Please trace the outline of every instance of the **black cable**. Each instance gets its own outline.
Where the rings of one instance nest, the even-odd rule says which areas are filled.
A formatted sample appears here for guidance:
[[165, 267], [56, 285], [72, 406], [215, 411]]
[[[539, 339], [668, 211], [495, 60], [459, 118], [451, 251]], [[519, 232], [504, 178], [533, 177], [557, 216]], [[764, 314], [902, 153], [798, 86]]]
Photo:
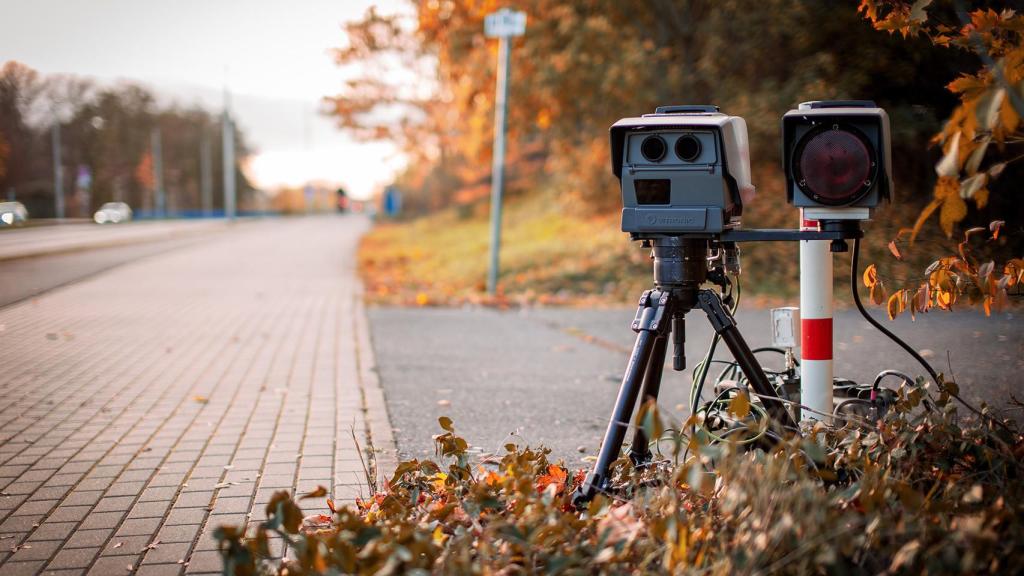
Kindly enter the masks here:
[[[933, 368], [910, 346], [882, 325], [868, 313], [861, 301], [858, 288], [858, 270], [860, 239], [856, 238], [854, 242], [852, 257], [850, 278], [852, 295], [857, 308], [866, 321], [888, 337], [912, 356], [928, 373], [937, 387], [942, 388], [942, 382]], [[964, 400], [957, 394], [947, 389], [943, 389], [952, 397], [965, 407], [983, 419], [987, 419], [1001, 427], [1008, 432], [1012, 432], [1008, 426], [990, 415], [985, 414]]]
[[913, 378], [903, 372], [889, 369], [891, 370], [885, 370], [879, 373], [874, 380], [871, 386], [871, 390], [876, 395], [880, 388], [880, 385], [883, 379], [888, 376], [897, 376], [909, 384], [914, 384]]
[[941, 382], [936, 372], [925, 359], [918, 354], [915, 350], [876, 320], [868, 313], [861, 301], [858, 288], [858, 269], [860, 240], [858, 237], [854, 242], [852, 257], [850, 278], [851, 282], [851, 289], [854, 301], [857, 308], [866, 321], [901, 347], [913, 357], [928, 373], [936, 385], [940, 385]]

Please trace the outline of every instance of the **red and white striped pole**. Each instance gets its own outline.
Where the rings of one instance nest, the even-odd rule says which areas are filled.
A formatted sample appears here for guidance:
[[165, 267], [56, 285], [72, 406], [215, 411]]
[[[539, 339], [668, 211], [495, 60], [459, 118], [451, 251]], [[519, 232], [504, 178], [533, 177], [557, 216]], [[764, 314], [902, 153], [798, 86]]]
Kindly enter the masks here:
[[[801, 404], [815, 411], [802, 410], [802, 421], [829, 420], [824, 414], [831, 414], [833, 410], [833, 264], [829, 241], [800, 241], [800, 306], [801, 328]], [[805, 219], [801, 209], [801, 230], [819, 230], [818, 221]]]

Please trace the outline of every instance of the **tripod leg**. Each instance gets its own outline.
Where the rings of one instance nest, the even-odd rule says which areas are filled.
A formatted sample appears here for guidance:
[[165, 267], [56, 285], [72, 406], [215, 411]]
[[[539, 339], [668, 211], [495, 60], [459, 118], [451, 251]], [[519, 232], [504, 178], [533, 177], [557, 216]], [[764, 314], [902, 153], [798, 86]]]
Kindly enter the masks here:
[[768, 413], [775, 422], [784, 427], [795, 427], [792, 419], [782, 403], [770, 381], [742, 336], [733, 318], [725, 308], [718, 294], [710, 290], [701, 290], [698, 295], [699, 306], [706, 313], [713, 328], [721, 337], [754, 390], [760, 397]]
[[[668, 335], [656, 337], [653, 347], [645, 372], [642, 391], [640, 396], [642, 404], [652, 400], [656, 402], [659, 394], [661, 381], [663, 373], [668, 344]], [[650, 440], [642, 427], [642, 423], [638, 419], [630, 449], [629, 455], [635, 466], [649, 462], [651, 458], [651, 452], [648, 446]]]
[[655, 290], [645, 292], [641, 299], [637, 314], [632, 326], [637, 335], [633, 349], [624, 374], [614, 408], [594, 467], [574, 496], [573, 501], [575, 505], [580, 505], [592, 499], [596, 492], [606, 488], [609, 468], [619, 455], [651, 357], [656, 340], [665, 336], [665, 327], [662, 321], [665, 312], [669, 305], [669, 293]]

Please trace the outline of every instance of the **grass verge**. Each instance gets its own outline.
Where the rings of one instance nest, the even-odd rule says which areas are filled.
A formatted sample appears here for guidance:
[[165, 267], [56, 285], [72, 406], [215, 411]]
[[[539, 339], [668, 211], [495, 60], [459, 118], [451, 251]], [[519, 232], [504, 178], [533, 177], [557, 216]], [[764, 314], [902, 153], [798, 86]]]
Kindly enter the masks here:
[[473, 208], [451, 209], [406, 222], [387, 222], [379, 224], [363, 239], [359, 253], [359, 264], [370, 302], [410, 305], [448, 305], [468, 302], [499, 305], [546, 303], [591, 305], [630, 302], [649, 281], [651, 271], [645, 253], [618, 230], [617, 217], [575, 217], [563, 212], [557, 200], [545, 194], [511, 200], [505, 210], [500, 266], [499, 294], [494, 297], [487, 296], [485, 290], [488, 267], [490, 228], [485, 205]]

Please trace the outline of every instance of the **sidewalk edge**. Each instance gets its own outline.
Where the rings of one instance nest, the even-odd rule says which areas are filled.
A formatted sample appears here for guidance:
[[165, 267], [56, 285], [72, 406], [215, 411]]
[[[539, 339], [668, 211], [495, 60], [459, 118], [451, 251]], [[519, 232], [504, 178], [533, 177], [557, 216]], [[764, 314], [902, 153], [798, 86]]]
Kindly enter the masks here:
[[359, 382], [362, 394], [363, 408], [365, 416], [367, 441], [372, 450], [374, 473], [379, 485], [389, 477], [398, 464], [398, 452], [383, 390], [380, 383], [375, 355], [370, 334], [369, 323], [364, 300], [364, 287], [361, 279], [357, 279], [353, 305], [354, 309]]

